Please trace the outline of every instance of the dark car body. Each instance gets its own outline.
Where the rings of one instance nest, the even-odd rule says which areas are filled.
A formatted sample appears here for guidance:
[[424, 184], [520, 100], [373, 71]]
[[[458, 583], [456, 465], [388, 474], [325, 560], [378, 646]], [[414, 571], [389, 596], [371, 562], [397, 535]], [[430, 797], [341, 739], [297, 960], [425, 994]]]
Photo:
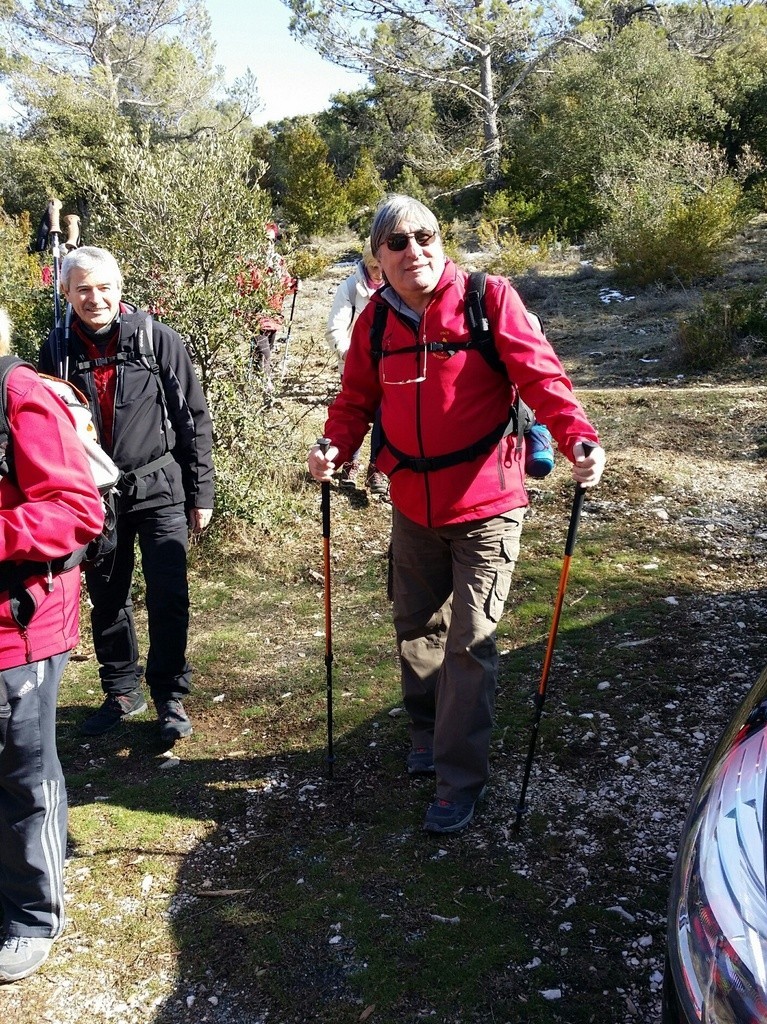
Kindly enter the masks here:
[[686, 820], [672, 878], [667, 937], [668, 941], [663, 1000], [663, 1024], [763, 1024], [767, 1021], [767, 903], [765, 847], [765, 796], [767, 777], [767, 673], [765, 669], [723, 733], [700, 778]]

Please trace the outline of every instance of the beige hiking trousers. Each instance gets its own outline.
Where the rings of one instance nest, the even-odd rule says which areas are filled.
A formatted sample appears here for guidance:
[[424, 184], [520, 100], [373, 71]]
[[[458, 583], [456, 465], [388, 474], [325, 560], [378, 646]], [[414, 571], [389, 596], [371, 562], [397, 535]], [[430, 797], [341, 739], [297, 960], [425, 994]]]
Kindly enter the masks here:
[[437, 783], [437, 798], [459, 803], [474, 802], [487, 781], [498, 666], [495, 630], [504, 608], [518, 554], [525, 509], [519, 508], [496, 517], [437, 528], [421, 527], [394, 509], [392, 531], [392, 582], [393, 616], [400, 657], [404, 705], [409, 715], [412, 747], [433, 748]]

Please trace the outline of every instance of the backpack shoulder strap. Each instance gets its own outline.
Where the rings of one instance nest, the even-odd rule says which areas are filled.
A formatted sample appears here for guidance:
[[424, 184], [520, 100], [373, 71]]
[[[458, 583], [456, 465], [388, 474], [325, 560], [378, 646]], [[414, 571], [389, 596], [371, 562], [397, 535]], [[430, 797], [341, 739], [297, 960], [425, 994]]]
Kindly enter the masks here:
[[144, 320], [140, 325], [137, 331], [135, 344], [137, 353], [141, 359], [146, 361], [153, 370], [158, 366], [154, 348], [153, 331], [153, 319], [151, 314], [147, 314]]
[[377, 365], [382, 356], [383, 348], [383, 337], [387, 321], [389, 308], [385, 301], [374, 303], [374, 312], [373, 319], [370, 330], [370, 336], [371, 352], [374, 363]]
[[19, 366], [26, 366], [37, 372], [34, 366], [15, 355], [9, 354], [0, 358], [0, 476], [5, 476], [12, 472], [13, 463], [12, 458], [12, 449], [9, 423], [7, 413], [7, 386], [8, 378], [12, 370]]
[[[465, 300], [466, 319], [473, 343], [491, 367], [508, 378], [508, 372], [497, 351], [484, 300], [487, 273], [478, 271], [470, 274]], [[535, 413], [521, 398], [513, 380], [514, 398], [509, 425], [508, 432], [517, 436], [518, 440], [517, 447], [521, 446], [521, 438], [535, 422]]]
[[477, 271], [469, 274], [469, 282], [465, 297], [465, 316], [473, 344], [493, 370], [507, 376], [507, 371], [505, 366], [498, 355], [484, 300], [487, 274], [481, 271]]

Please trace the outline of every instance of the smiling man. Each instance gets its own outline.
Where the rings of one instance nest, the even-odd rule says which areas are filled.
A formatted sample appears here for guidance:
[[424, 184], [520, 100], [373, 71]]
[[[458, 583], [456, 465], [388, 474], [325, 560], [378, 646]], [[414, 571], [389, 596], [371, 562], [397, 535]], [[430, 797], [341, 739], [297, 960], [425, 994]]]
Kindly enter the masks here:
[[487, 277], [484, 304], [500, 365], [489, 359], [473, 339], [466, 316], [470, 276], [445, 257], [438, 223], [430, 209], [409, 196], [388, 196], [376, 211], [369, 240], [386, 280], [355, 324], [340, 393], [329, 409], [324, 435], [331, 441], [325, 452], [316, 444], [308, 455], [309, 470], [318, 481], [329, 482], [336, 467], [357, 450], [380, 404], [383, 442], [376, 465], [391, 479], [393, 614], [400, 656], [403, 699], [410, 718], [411, 750], [406, 761], [409, 775], [436, 774], [436, 797], [427, 810], [424, 829], [439, 833], [458, 831], [470, 823], [489, 776], [489, 751], [498, 668], [495, 632], [510, 588], [526, 506], [524, 442], [507, 429], [517, 390], [551, 431], [564, 455], [573, 463], [573, 478], [585, 488], [598, 484], [606, 457], [554, 351], [508, 281], [499, 277]]
[[114, 557], [86, 570], [85, 579], [92, 604], [91, 623], [105, 699], [101, 707], [84, 722], [83, 731], [87, 736], [99, 736], [147, 707], [139, 686], [142, 675], [131, 598], [136, 539], [140, 548], [145, 581], [149, 634], [146, 680], [157, 711], [162, 741], [169, 744], [190, 734], [193, 728], [182, 701], [190, 691], [191, 669], [186, 660], [189, 608], [187, 573], [188, 530], [198, 534], [210, 521], [213, 504], [212, 424], [203, 393], [180, 335], [122, 300], [122, 274], [111, 252], [97, 247], [83, 247], [70, 252], [61, 263], [61, 284], [73, 316], [67, 333], [53, 332], [40, 352], [40, 370], [69, 378], [87, 397], [100, 442], [123, 473], [118, 487], [117, 546]]

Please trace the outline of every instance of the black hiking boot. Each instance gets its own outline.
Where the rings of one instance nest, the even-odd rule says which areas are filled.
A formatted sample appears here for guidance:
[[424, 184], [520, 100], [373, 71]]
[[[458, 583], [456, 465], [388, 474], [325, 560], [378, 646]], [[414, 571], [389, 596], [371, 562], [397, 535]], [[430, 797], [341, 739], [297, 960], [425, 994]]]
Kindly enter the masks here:
[[165, 701], [156, 701], [155, 704], [158, 716], [161, 739], [170, 745], [178, 740], [189, 736], [192, 732], [192, 725], [180, 699], [174, 698]]
[[147, 704], [140, 691], [137, 689], [127, 694], [107, 694], [102, 706], [84, 722], [81, 728], [81, 733], [87, 736], [99, 736], [109, 731], [115, 727], [123, 720], [147, 711]]

